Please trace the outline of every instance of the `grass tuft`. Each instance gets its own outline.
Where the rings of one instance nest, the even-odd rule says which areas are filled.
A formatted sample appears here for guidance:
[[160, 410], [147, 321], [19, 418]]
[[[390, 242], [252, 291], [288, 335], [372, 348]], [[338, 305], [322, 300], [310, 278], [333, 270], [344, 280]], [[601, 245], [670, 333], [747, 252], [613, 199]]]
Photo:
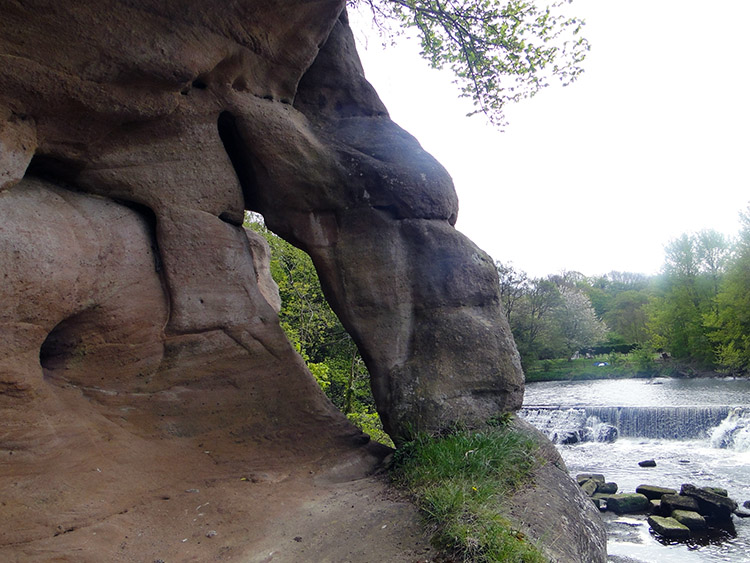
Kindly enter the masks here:
[[435, 437], [422, 434], [400, 448], [395, 454], [392, 475], [395, 481], [413, 494], [423, 515], [434, 531], [432, 541], [435, 546], [454, 555], [458, 561], [483, 563], [496, 562], [513, 562], [534, 563], [547, 561], [540, 551], [502, 515], [503, 501], [514, 491], [528, 482], [532, 471], [538, 462], [535, 453], [538, 446], [531, 438], [508, 427], [507, 418], [504, 424], [497, 424], [483, 431], [456, 430], [449, 434]]

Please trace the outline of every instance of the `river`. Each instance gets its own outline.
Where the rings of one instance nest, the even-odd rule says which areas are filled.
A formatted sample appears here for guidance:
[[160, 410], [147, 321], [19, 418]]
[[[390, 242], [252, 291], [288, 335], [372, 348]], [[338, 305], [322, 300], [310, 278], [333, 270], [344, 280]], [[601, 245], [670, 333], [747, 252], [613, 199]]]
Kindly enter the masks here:
[[[603, 473], [608, 481], [617, 482], [620, 492], [633, 492], [639, 484], [651, 484], [679, 489], [682, 483], [726, 488], [730, 496], [741, 504], [750, 498], [750, 380], [726, 378], [684, 379], [655, 378], [569, 382], [543, 382], [527, 384], [524, 406], [520, 414], [555, 441], [572, 475], [584, 472]], [[603, 516], [609, 533], [608, 548], [611, 562], [750, 562], [750, 519], [733, 518], [735, 530], [705, 542], [672, 542], [665, 545], [650, 531], [645, 515], [616, 515], [606, 512]], [[654, 458], [657, 467], [640, 467], [637, 462]]]

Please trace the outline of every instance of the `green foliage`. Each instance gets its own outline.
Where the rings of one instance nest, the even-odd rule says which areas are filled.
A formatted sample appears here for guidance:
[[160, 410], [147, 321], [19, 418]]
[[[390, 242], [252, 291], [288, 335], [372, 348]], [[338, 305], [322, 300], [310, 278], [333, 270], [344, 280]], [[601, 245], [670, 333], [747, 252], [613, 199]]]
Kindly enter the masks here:
[[654, 373], [656, 370], [656, 361], [654, 351], [649, 347], [644, 345], [638, 347], [631, 352], [631, 358], [638, 370], [638, 372], [645, 373]]
[[610, 363], [608, 364], [615, 367], [625, 365], [626, 361], [625, 359], [625, 355], [620, 353], [614, 352], [610, 352], [607, 356], [606, 363]]
[[577, 287], [562, 285], [559, 289], [561, 300], [560, 305], [555, 309], [556, 320], [562, 339], [565, 353], [569, 355], [585, 347], [601, 342], [605, 338], [607, 331], [606, 325], [598, 319], [587, 295]]
[[691, 359], [705, 365], [711, 365], [713, 360], [713, 353], [703, 321], [702, 303], [688, 286], [667, 279], [660, 287], [660, 294], [653, 302], [649, 312], [650, 316], [649, 326], [653, 345], [658, 349], [667, 349], [676, 360], [687, 360]]
[[648, 341], [647, 320], [648, 322], [647, 307], [650, 299], [648, 291], [626, 290], [615, 295], [608, 304], [603, 319], [613, 333], [617, 334], [625, 343], [639, 344]]
[[599, 319], [583, 286], [585, 278], [579, 274], [571, 272], [539, 278], [528, 278], [525, 273], [517, 271], [511, 266], [497, 262], [496, 266], [499, 273], [501, 301], [522, 360], [523, 367], [528, 370], [539, 360], [569, 355], [582, 348], [593, 346], [605, 338], [607, 331], [606, 327]]
[[722, 319], [739, 303], [731, 303], [732, 299], [720, 299], [720, 288], [724, 280], [731, 253], [730, 245], [724, 236], [714, 231], [704, 231], [697, 234], [684, 234], [670, 243], [666, 248], [664, 273], [657, 285], [657, 296], [650, 309], [649, 329], [652, 335], [653, 347], [668, 349], [675, 359], [693, 362], [704, 367], [713, 367], [722, 363], [721, 349], [726, 349], [717, 329], [723, 324]]
[[748, 373], [750, 369], [750, 206], [746, 211], [740, 214], [742, 227], [733, 256], [730, 257], [726, 275], [718, 281], [720, 289], [716, 295], [716, 308], [704, 315], [704, 321], [709, 330], [709, 338], [715, 347], [719, 366], [732, 373]]
[[[331, 356], [352, 348], [351, 339], [329, 306], [323, 294], [315, 269], [309, 256], [269, 231], [264, 225], [261, 218], [245, 222], [246, 226], [263, 236], [268, 243], [271, 251], [270, 273], [278, 286], [283, 308], [279, 315], [281, 325], [293, 345], [308, 363], [316, 364], [323, 362]], [[320, 369], [317, 374], [324, 375]]]
[[419, 435], [396, 452], [392, 474], [394, 480], [413, 494], [427, 522], [434, 528], [433, 543], [438, 547], [452, 552], [460, 562], [539, 562], [546, 561], [537, 548], [503, 516], [503, 502], [512, 492], [525, 485], [538, 461], [535, 455], [537, 446], [532, 439], [509, 428], [506, 420], [485, 431], [477, 432], [458, 430], [448, 435], [437, 437]]
[[244, 225], [262, 235], [269, 244], [271, 251], [270, 269], [273, 279], [278, 285], [282, 303], [279, 315], [280, 324], [294, 346], [306, 362], [312, 374], [334, 404], [366, 433], [374, 439], [391, 445], [390, 438], [383, 432], [370, 389], [369, 374], [353, 341], [327, 303], [312, 261], [308, 255], [270, 232], [265, 226], [260, 216], [249, 216]]
[[[604, 276], [589, 278], [570, 273], [533, 280], [507, 266], [498, 263], [502, 302], [510, 316], [510, 323], [528, 380], [585, 377], [622, 377], [648, 373], [693, 374], [713, 370], [746, 375], [750, 369], [750, 207], [741, 216], [743, 227], [736, 243], [720, 233], [710, 230], [681, 235], [666, 246], [664, 267], [661, 275], [650, 278], [639, 274], [612, 272]], [[575, 347], [592, 353], [602, 349], [603, 339], [593, 323], [594, 318], [603, 320], [609, 331], [605, 338], [608, 345], [620, 351], [633, 351], [629, 356], [612, 355], [608, 358], [611, 372], [575, 368], [576, 364], [548, 363], [539, 360], [564, 358]], [[654, 354], [656, 350], [669, 354], [670, 362], [657, 362]], [[578, 319], [588, 319], [589, 332], [579, 331]], [[565, 306], [566, 294], [579, 304]], [[580, 300], [580, 294], [585, 294], [589, 301]]]
[[389, 435], [384, 432], [380, 418], [376, 413], [362, 412], [354, 412], [348, 414], [346, 417], [374, 440], [390, 447], [396, 448]]
[[307, 365], [310, 371], [313, 375], [320, 386], [325, 392], [329, 389], [331, 382], [331, 368], [325, 363], [315, 363], [307, 362]]
[[520, 0], [359, 0], [368, 3], [378, 26], [392, 32], [386, 21], [392, 20], [407, 28], [416, 30], [421, 41], [422, 55], [435, 68], [449, 67], [455, 75], [463, 96], [474, 100], [476, 109], [473, 113], [485, 113], [493, 124], [505, 124], [504, 104], [533, 96], [548, 84], [553, 76], [566, 85], [572, 83], [583, 71], [581, 65], [589, 49], [588, 41], [579, 34], [585, 22], [577, 18], [565, 15], [563, 7], [571, 0], [554, 2], [543, 9], [533, 2]]
[[649, 334], [647, 330], [647, 323], [648, 319], [647, 308], [653, 293], [653, 280], [641, 274], [613, 271], [605, 275], [587, 279], [583, 288], [589, 297], [598, 317], [602, 319], [610, 331], [607, 337], [607, 342], [611, 344], [619, 344], [628, 347], [649, 341]]

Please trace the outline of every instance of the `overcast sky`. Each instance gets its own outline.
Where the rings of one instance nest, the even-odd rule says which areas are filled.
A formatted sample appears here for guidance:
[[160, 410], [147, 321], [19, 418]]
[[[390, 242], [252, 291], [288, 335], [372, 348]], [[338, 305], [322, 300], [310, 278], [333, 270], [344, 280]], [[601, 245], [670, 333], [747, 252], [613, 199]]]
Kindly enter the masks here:
[[592, 45], [582, 77], [570, 87], [549, 87], [534, 98], [518, 103], [506, 111], [510, 123], [502, 133], [479, 117], [465, 118], [472, 105], [459, 98], [450, 73], [430, 70], [414, 43], [402, 38], [397, 46], [383, 49], [382, 42], [355, 13], [351, 20], [367, 77], [382, 98], [394, 120], [411, 134], [450, 171], [461, 203], [457, 227], [495, 259], [510, 263], [536, 277], [569, 269], [593, 276], [615, 270], [655, 274], [662, 265], [664, 244], [683, 233], [712, 228], [733, 235], [739, 230], [738, 214], [750, 201], [750, 0], [714, 0], [708, 3], [691, 0], [574, 0], [570, 10], [587, 21], [583, 32]]

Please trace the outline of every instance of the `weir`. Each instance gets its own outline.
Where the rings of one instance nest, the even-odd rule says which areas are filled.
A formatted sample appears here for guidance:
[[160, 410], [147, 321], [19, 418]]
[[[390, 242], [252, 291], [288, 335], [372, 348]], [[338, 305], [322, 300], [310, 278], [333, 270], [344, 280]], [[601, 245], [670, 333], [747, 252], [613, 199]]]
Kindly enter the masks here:
[[727, 419], [731, 412], [736, 420], [746, 420], [750, 413], [750, 409], [726, 406], [658, 407], [611, 406], [605, 407], [593, 406], [571, 407], [539, 406], [528, 405], [519, 411], [519, 415], [545, 433], [555, 443], [574, 443], [584, 441], [612, 441], [618, 437], [635, 437], [659, 439], [692, 439], [709, 438], [711, 431]]

